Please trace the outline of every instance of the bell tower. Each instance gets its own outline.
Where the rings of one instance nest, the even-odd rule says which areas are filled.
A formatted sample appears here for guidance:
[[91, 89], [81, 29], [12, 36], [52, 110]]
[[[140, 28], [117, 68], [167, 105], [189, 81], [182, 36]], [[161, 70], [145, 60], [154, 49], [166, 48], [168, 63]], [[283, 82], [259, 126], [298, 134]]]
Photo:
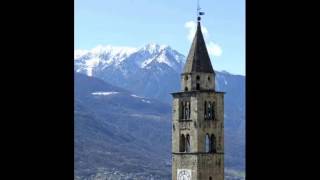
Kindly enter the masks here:
[[[224, 180], [224, 92], [217, 92], [215, 89], [215, 73], [212, 67], [203, 36], [201, 31], [200, 16], [198, 16], [197, 28], [186, 62], [183, 73], [181, 75], [181, 90], [172, 94], [173, 98], [172, 117], [172, 180]], [[198, 14], [201, 15], [202, 11]]]

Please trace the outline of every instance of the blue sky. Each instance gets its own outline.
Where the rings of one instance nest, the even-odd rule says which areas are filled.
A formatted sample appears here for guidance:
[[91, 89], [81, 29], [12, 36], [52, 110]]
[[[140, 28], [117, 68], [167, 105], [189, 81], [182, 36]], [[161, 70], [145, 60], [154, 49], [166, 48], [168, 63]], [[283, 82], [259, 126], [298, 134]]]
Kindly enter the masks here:
[[[149, 43], [155, 43], [169, 45], [186, 56], [191, 45], [189, 36], [192, 35], [193, 28], [196, 17], [197, 0], [75, 0], [75, 49], [91, 49], [99, 45], [129, 46], [134, 47], [141, 47]], [[219, 70], [225, 70], [231, 73], [245, 75], [245, 0], [200, 0], [201, 7], [205, 14], [202, 18], [201, 24], [214, 69]]]

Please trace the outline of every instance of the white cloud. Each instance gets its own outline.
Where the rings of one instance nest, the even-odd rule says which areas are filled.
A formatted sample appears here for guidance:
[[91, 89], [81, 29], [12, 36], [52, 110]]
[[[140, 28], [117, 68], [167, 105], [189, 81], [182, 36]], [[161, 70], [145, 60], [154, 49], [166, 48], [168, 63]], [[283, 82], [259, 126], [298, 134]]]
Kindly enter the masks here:
[[[188, 34], [187, 37], [190, 42], [192, 42], [193, 39], [197, 28], [197, 24], [193, 21], [189, 21], [185, 23], [185, 28], [189, 29], [188, 30]], [[208, 31], [206, 27], [202, 26], [201, 29], [204, 36], [204, 37], [208, 37], [209, 36]]]
[[[216, 43], [212, 41], [209, 41], [209, 43], [207, 43], [206, 42], [209, 55], [217, 57], [222, 55], [222, 48]], [[191, 43], [193, 39], [197, 28], [197, 23], [193, 21], [189, 21], [185, 23], [185, 28], [189, 29], [188, 30], [187, 38]], [[203, 34], [206, 41], [207, 41], [209, 37], [209, 33], [206, 27], [202, 25], [201, 28]]]
[[217, 44], [211, 41], [208, 43], [207, 44], [207, 48], [209, 55], [211, 55], [217, 57], [222, 55], [222, 48]]

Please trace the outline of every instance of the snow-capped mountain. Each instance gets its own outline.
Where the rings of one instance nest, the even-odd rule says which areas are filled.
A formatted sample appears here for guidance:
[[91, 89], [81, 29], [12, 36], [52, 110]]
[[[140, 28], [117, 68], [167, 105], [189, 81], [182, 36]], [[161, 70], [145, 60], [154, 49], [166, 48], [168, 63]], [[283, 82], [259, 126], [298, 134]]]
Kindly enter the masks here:
[[[138, 96], [153, 98], [169, 104], [171, 104], [172, 98], [170, 93], [179, 91], [180, 87], [180, 74], [182, 71], [186, 57], [169, 46], [152, 43], [140, 48], [119, 47], [107, 46], [99, 46], [91, 50], [83, 50], [75, 52], [75, 71], [99, 78], [113, 85], [129, 90]], [[236, 128], [243, 138], [245, 122], [245, 81], [244, 76], [231, 74], [225, 71], [220, 72], [216, 71], [216, 84], [217, 90], [227, 92], [225, 96], [225, 105], [226, 131], [230, 128], [234, 133]]]
[[75, 71], [81, 73], [91, 76], [97, 77], [117, 86], [127, 89], [129, 89], [138, 95], [150, 97], [163, 100], [166, 102], [170, 102], [170, 98], [167, 93], [173, 90], [177, 90], [179, 87], [179, 83], [176, 83], [179, 79], [186, 57], [169, 46], [150, 43], [141, 48], [118, 47], [106, 46], [99, 46], [91, 50], [79, 50], [75, 51]]
[[106, 69], [113, 68], [123, 72], [123, 74], [129, 75], [125, 68], [129, 65], [133, 73], [137, 70], [150, 69], [156, 64], [161, 64], [168, 67], [172, 68], [177, 71], [181, 70], [184, 60], [184, 56], [176, 51], [165, 45], [160, 45], [152, 43], [153, 44], [148, 44], [140, 49], [128, 47], [98, 46], [90, 50], [76, 50], [74, 55], [75, 61], [75, 66], [76, 72], [84, 73], [90, 76], [96, 76], [97, 72], [102, 72]]
[[[161, 107], [170, 106], [172, 99], [170, 93], [180, 90], [180, 73], [182, 72], [186, 57], [169, 46], [159, 45], [152, 43], [140, 48], [105, 46], [99, 46], [91, 50], [76, 50], [74, 59], [75, 67], [75, 71], [95, 78], [100, 79], [109, 84], [124, 89], [110, 88], [104, 88], [100, 83], [92, 85], [79, 86], [75, 89], [79, 91], [89, 92], [90, 101], [93, 97], [95, 102], [89, 105], [97, 113], [102, 113], [101, 117], [107, 117], [114, 112], [120, 114], [127, 115], [128, 113], [122, 111], [125, 109], [136, 110], [135, 115], [147, 111], [154, 112], [153, 109], [160, 110], [164, 108], [158, 108], [157, 105]], [[220, 72], [216, 71], [216, 84], [217, 90], [226, 92], [225, 97], [225, 154], [226, 152], [225, 161], [226, 165], [235, 169], [243, 170], [245, 165], [244, 160], [245, 148], [244, 150], [245, 138], [245, 77], [240, 75], [234, 75], [224, 71]], [[162, 121], [157, 125], [160, 134], [170, 137], [170, 121]], [[144, 115], [139, 117], [133, 116], [127, 119], [131, 126], [136, 127], [144, 127], [136, 124], [137, 121], [149, 116]], [[117, 122], [119, 115], [109, 118]], [[168, 144], [165, 145], [170, 152], [170, 140], [168, 140]], [[161, 112], [163, 115], [171, 112], [170, 107], [166, 112]], [[125, 96], [123, 92], [126, 90], [131, 92]], [[166, 123], [166, 128], [159, 128]], [[88, 87], [96, 87], [86, 91]], [[98, 100], [104, 101], [97, 105]], [[147, 132], [151, 129], [143, 128]], [[85, 98], [82, 94], [78, 97]], [[170, 116], [166, 119], [170, 120]], [[141, 137], [145, 137], [144, 133]], [[135, 117], [135, 120], [130, 119]], [[85, 81], [88, 83], [92, 81]]]
[[108, 66], [113, 65], [117, 66], [130, 55], [138, 50], [136, 48], [124, 47], [103, 46], [99, 45], [91, 50], [76, 50], [74, 56], [75, 63], [75, 67], [77, 72], [81, 72], [87, 74], [88, 76], [92, 76], [93, 71], [95, 71], [98, 69], [102, 69]]

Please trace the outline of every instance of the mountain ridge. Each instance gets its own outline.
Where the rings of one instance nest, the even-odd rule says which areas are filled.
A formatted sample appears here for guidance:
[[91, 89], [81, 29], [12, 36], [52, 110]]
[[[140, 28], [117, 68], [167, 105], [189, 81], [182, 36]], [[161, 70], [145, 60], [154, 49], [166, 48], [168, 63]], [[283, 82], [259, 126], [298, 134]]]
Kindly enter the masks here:
[[[180, 53], [169, 46], [165, 45], [151, 44], [146, 45], [141, 48], [137, 48], [130, 53], [125, 55], [117, 53], [113, 53], [113, 56], [108, 56], [112, 53], [108, 51], [108, 55], [106, 55], [104, 50], [96, 51], [98, 50], [91, 50], [94, 52], [100, 52], [100, 54], [95, 54], [90, 51], [81, 54], [75, 55], [75, 71], [81, 73], [97, 77], [107, 82], [126, 89], [130, 89], [138, 95], [145, 96], [161, 100], [167, 103], [171, 103], [171, 97], [167, 94], [181, 90], [180, 89], [180, 77], [187, 57]], [[232, 74], [225, 71], [215, 71], [223, 75]], [[108, 46], [106, 51], [112, 49]], [[123, 48], [128, 50], [128, 47]], [[120, 53], [120, 50], [115, 51]]]
[[[163, 136], [159, 142], [165, 147], [159, 147], [150, 139], [146, 139], [148, 146], [144, 146], [138, 143], [133, 146], [138, 148], [140, 145], [146, 148], [153, 146], [160, 148], [151, 150], [164, 156], [148, 158], [162, 158], [167, 160], [164, 164], [168, 163], [171, 145], [171, 104], [172, 98], [170, 94], [172, 92], [180, 91], [180, 74], [183, 68], [185, 56], [166, 46], [157, 45], [153, 44], [148, 47], [134, 49], [134, 52], [124, 55], [120, 53], [114, 53], [114, 57], [108, 56], [101, 51], [92, 58], [100, 58], [97, 62], [96, 66], [87, 66], [86, 61], [91, 59], [89, 51], [75, 56], [75, 71], [78, 76], [85, 76], [92, 75], [84, 79], [98, 81], [95, 83], [87, 82], [82, 86], [76, 83], [75, 91], [79, 92], [83, 89], [91, 92], [84, 95], [78, 96], [76, 102], [80, 102], [88, 109], [98, 116], [97, 124], [107, 122], [117, 126], [125, 132], [132, 133], [132, 126], [140, 130], [128, 137], [142, 138], [151, 136]], [[245, 151], [244, 147], [245, 139], [245, 76], [239, 75], [234, 75], [225, 71], [216, 71], [216, 85], [217, 91], [226, 91], [225, 98], [225, 163], [228, 168], [236, 169], [241, 171], [245, 169], [244, 156], [245, 158]], [[98, 82], [105, 83], [109, 83], [108, 87], [114, 86], [115, 89], [111, 88], [103, 89]], [[110, 58], [117, 58], [118, 63], [112, 60], [114, 65], [103, 64], [103, 62], [111, 62]], [[83, 120], [88, 119], [78, 114], [77, 118]], [[96, 88], [91, 89], [83, 86], [94, 86]], [[141, 168], [141, 167], [129, 165], [130, 167]], [[159, 175], [160, 168], [155, 173]], [[108, 126], [100, 125], [105, 127], [108, 132]], [[87, 116], [95, 119], [91, 114]], [[117, 52], [125, 52], [118, 49]], [[139, 126], [145, 126], [144, 130]], [[143, 161], [149, 161], [145, 157]], [[174, 62], [172, 64], [164, 61]], [[145, 62], [145, 66], [142, 67], [143, 62]], [[88, 74], [88, 67], [91, 72]], [[167, 174], [170, 170], [166, 169]], [[145, 169], [146, 171], [151, 172], [150, 170]], [[144, 122], [148, 122], [147, 126]]]

